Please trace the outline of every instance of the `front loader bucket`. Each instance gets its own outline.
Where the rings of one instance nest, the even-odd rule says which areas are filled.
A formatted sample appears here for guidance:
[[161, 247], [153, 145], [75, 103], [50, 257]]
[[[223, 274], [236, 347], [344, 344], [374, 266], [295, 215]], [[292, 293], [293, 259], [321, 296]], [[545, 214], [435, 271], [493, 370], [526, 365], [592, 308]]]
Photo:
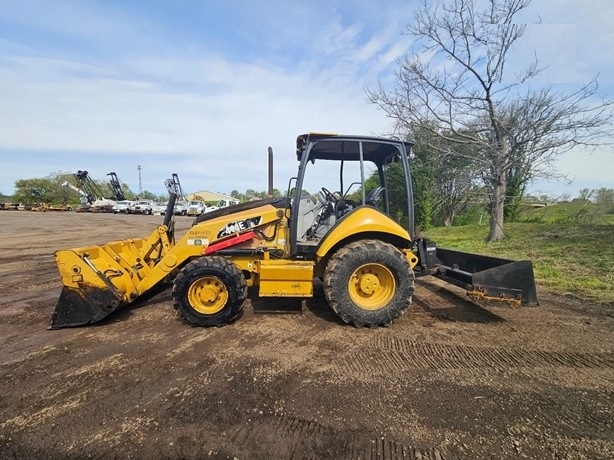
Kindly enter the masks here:
[[64, 286], [52, 317], [50, 329], [80, 326], [98, 322], [120, 307], [131, 302], [141, 294], [136, 286], [150, 273], [157, 260], [163, 256], [163, 239], [168, 243], [165, 226], [161, 226], [148, 238], [117, 241], [99, 246], [92, 246], [68, 250], [60, 250], [55, 253], [56, 262]]
[[98, 322], [107, 316], [119, 307], [121, 302], [121, 298], [118, 293], [108, 289], [102, 289], [95, 287], [85, 286], [81, 288], [75, 288], [64, 286], [52, 317], [51, 324], [48, 329], [55, 329], [80, 326]]
[[126, 281], [134, 277], [133, 269], [125, 262], [126, 254], [130, 253], [131, 241], [123, 242], [119, 241], [102, 246], [93, 246], [69, 250], [62, 250], [55, 253], [56, 262], [64, 286], [52, 317], [50, 329], [55, 329], [85, 325], [100, 321], [125, 303], [127, 291], [134, 287], [132, 283]]
[[437, 269], [434, 275], [450, 283], [466, 288], [469, 296], [474, 300], [501, 301], [505, 302], [512, 306], [533, 306], [538, 304], [532, 263], [528, 260], [516, 261], [440, 248], [436, 248]]

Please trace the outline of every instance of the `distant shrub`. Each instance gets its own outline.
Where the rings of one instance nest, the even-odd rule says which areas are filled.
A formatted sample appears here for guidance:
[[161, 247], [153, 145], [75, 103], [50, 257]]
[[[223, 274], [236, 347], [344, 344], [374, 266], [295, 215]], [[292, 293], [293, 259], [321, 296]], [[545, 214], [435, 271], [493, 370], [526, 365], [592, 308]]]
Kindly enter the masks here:
[[453, 222], [453, 226], [462, 226], [467, 225], [488, 223], [489, 215], [488, 210], [484, 206], [480, 204], [481, 205], [473, 205], [468, 208], [465, 212], [455, 217]]

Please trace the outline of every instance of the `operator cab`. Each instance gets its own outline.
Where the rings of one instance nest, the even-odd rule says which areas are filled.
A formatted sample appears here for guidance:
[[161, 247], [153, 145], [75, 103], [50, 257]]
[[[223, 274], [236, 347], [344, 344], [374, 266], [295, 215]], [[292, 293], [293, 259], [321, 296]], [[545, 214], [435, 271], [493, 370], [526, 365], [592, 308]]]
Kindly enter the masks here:
[[[297, 137], [297, 158], [300, 162], [294, 198], [292, 208], [291, 228], [293, 245], [292, 252], [297, 255], [314, 253], [322, 240], [345, 216], [361, 206], [371, 206], [394, 219], [396, 215], [411, 216], [412, 202], [408, 156], [413, 144], [393, 139], [310, 133]], [[408, 222], [399, 222], [413, 235], [411, 217]], [[391, 197], [386, 184], [395, 181], [395, 193]]]

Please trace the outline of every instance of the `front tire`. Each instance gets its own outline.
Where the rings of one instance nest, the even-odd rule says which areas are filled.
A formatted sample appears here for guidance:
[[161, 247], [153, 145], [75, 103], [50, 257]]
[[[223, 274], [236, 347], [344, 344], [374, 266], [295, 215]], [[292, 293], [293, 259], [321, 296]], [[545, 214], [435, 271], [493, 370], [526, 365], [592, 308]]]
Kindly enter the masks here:
[[388, 326], [410, 306], [414, 288], [414, 274], [404, 254], [392, 245], [378, 240], [361, 240], [347, 245], [336, 252], [329, 261], [324, 278], [324, 293], [330, 306], [344, 322], [352, 324], [357, 327], [369, 326], [367, 327]]
[[247, 293], [247, 286], [243, 273], [231, 262], [223, 257], [215, 256], [206, 256], [194, 260], [186, 265], [180, 272], [175, 279], [172, 292], [174, 300], [174, 305], [180, 317], [193, 325], [202, 326], [221, 326], [231, 321], [241, 312]]

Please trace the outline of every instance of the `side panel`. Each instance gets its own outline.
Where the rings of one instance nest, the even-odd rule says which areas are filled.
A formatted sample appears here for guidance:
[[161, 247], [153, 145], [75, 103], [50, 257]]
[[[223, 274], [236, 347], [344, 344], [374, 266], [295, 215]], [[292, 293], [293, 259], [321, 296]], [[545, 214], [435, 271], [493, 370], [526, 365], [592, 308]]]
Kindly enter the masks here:
[[313, 262], [278, 260], [263, 260], [259, 262], [259, 295], [262, 297], [311, 297], [313, 294]]
[[181, 239], [177, 244], [178, 246], [184, 244], [194, 244], [194, 239], [198, 243], [205, 246], [218, 240], [221, 240], [263, 225], [280, 220], [284, 215], [284, 208], [275, 208], [272, 204], [259, 207], [204, 220], [195, 224]]

